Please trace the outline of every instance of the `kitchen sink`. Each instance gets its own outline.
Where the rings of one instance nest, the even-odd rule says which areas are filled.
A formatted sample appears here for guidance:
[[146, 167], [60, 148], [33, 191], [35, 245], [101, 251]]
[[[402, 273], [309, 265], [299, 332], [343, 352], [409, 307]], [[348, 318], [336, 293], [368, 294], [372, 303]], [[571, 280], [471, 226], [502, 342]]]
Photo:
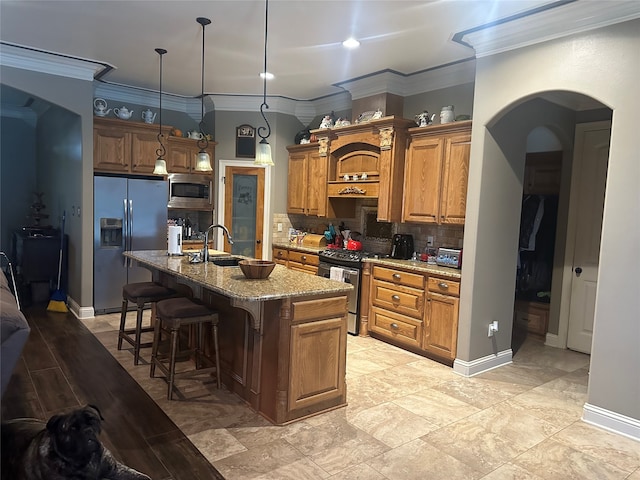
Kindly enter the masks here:
[[239, 262], [243, 258], [235, 257], [225, 256], [223, 257], [209, 257], [209, 261], [213, 263], [218, 266], [238, 266]]

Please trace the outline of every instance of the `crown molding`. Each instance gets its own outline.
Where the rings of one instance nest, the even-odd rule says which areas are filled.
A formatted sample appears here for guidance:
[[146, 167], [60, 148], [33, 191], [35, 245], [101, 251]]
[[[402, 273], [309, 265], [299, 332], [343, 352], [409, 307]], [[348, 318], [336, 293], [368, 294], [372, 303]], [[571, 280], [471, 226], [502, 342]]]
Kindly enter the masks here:
[[[125, 85], [99, 81], [94, 81], [94, 97], [105, 98], [119, 102], [130, 103], [159, 108], [159, 92]], [[197, 104], [197, 112], [200, 116], [201, 104], [199, 99], [191, 97], [180, 96], [163, 92], [162, 97], [163, 108], [190, 114], [194, 107], [190, 104], [194, 103]]]
[[354, 100], [384, 93], [389, 93], [404, 97], [435, 90], [475, 82], [475, 58], [468, 58], [460, 61], [410, 74], [404, 74], [390, 70], [378, 72], [365, 76], [336, 84], [349, 92]]
[[475, 49], [476, 57], [480, 58], [583, 32], [634, 19], [640, 18], [640, 2], [633, 0], [603, 1], [587, 1], [563, 0], [548, 4], [536, 9], [495, 22], [457, 33], [453, 37], [453, 41]]
[[112, 65], [92, 60], [73, 57], [54, 52], [43, 51], [20, 45], [4, 42], [0, 42], [0, 65], [54, 75], [83, 80], [88, 81], [92, 81], [96, 75], [106, 70], [110, 70], [114, 68]]

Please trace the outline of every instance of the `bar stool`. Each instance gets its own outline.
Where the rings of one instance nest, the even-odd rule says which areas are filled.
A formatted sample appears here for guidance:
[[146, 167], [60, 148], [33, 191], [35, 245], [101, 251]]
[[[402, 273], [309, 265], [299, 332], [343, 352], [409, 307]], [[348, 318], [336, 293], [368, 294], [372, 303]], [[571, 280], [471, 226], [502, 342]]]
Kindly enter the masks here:
[[[150, 375], [153, 379], [156, 366], [164, 373], [168, 384], [168, 391], [167, 398], [172, 401], [174, 382], [176, 378], [188, 377], [216, 371], [217, 388], [221, 388], [219, 351], [218, 340], [218, 312], [193, 299], [182, 297], [159, 301], [156, 305], [156, 318], [151, 358]], [[178, 352], [178, 341], [179, 331], [182, 325], [195, 325], [197, 330], [195, 347], [185, 351]], [[177, 373], [175, 371], [177, 354], [195, 353], [195, 369]], [[203, 351], [203, 326], [208, 324], [212, 327], [215, 352], [215, 359], [206, 356]], [[170, 345], [169, 354], [162, 355], [158, 353], [161, 330], [170, 330]], [[216, 365], [214, 366], [200, 369], [202, 356]], [[168, 357], [168, 365], [162, 362]]]
[[[141, 343], [141, 334], [145, 332], [149, 332], [153, 331], [153, 327], [148, 327], [142, 328], [142, 319], [144, 306], [149, 303], [153, 303], [180, 295], [176, 290], [166, 287], [154, 282], [140, 282], [123, 285], [123, 297], [117, 349], [121, 351], [123, 339], [134, 347], [134, 365], [139, 365], [140, 349], [152, 346], [151, 342]], [[137, 309], [136, 324], [135, 328], [125, 329], [126, 315], [129, 302], [137, 304]]]

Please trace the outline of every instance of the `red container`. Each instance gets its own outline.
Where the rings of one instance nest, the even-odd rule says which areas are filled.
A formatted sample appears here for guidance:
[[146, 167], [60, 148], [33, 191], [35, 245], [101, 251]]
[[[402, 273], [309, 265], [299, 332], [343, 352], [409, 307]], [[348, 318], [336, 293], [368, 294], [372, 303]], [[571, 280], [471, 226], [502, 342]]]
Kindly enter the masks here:
[[352, 240], [348, 240], [347, 245], [347, 250], [357, 251], [362, 250], [362, 243], [359, 241]]

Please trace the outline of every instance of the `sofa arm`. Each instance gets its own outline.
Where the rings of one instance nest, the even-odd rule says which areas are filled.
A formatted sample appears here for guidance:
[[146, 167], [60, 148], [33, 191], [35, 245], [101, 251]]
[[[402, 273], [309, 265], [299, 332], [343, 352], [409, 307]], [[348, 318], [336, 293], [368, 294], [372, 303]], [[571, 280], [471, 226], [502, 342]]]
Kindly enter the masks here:
[[0, 373], [1, 393], [4, 394], [6, 388], [28, 338], [30, 329], [25, 317], [19, 309], [15, 298], [8, 287], [8, 283], [5, 276], [0, 271]]

